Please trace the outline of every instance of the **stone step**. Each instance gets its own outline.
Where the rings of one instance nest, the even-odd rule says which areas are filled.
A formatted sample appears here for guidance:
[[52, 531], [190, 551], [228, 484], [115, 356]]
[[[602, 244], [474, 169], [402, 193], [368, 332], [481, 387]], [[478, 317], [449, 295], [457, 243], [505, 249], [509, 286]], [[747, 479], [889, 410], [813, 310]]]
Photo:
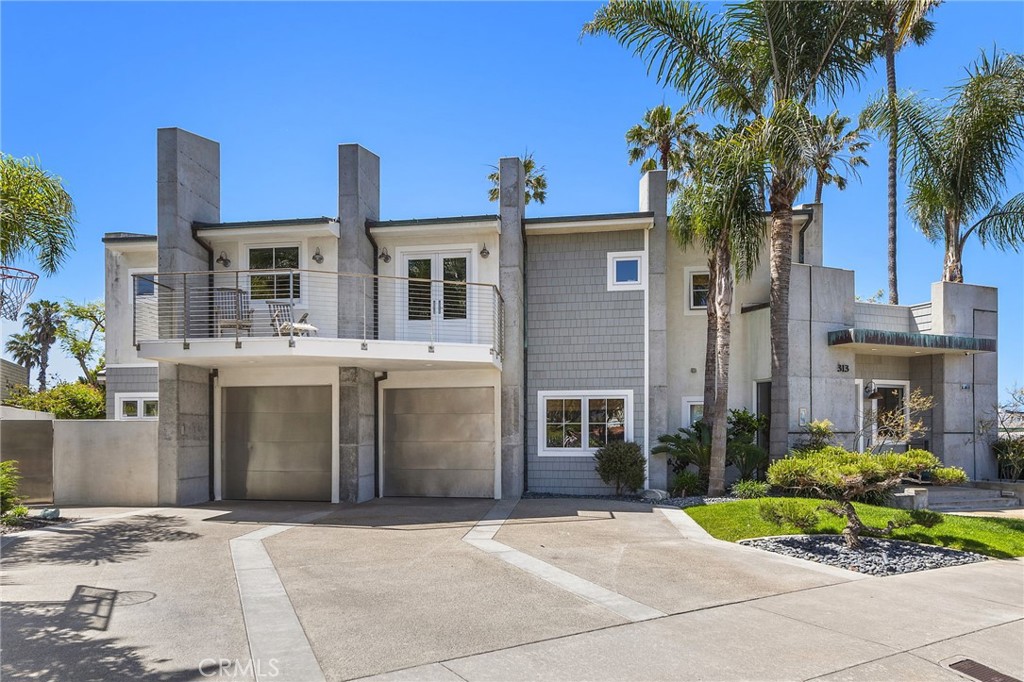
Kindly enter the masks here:
[[928, 508], [933, 511], [941, 512], [954, 511], [983, 511], [997, 509], [1013, 508], [1019, 506], [1017, 498], [1000, 497], [996, 496], [982, 499], [956, 500], [943, 500], [934, 502], [929, 498]]

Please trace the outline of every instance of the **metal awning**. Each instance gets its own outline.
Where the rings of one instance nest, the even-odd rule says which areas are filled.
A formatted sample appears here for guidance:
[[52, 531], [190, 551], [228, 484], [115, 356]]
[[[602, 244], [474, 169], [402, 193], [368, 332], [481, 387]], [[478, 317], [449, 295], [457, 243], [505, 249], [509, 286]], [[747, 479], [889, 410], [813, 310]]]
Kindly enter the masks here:
[[997, 343], [995, 339], [985, 338], [904, 332], [857, 328], [850, 328], [828, 332], [828, 342], [829, 346], [841, 346], [865, 354], [897, 355], [902, 356], [941, 354], [967, 354], [996, 352]]

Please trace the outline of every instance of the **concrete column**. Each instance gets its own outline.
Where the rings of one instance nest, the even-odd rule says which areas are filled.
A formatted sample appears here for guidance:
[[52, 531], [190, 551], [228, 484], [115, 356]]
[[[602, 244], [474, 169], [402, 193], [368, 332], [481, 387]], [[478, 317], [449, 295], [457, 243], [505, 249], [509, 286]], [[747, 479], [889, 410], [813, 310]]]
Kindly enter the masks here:
[[[178, 128], [164, 128], [157, 131], [158, 159], [158, 272], [163, 273], [207, 270], [209, 266], [208, 253], [192, 236], [192, 222], [220, 222], [220, 144]], [[184, 505], [207, 501], [209, 497], [210, 426], [209, 369], [167, 363], [159, 363], [158, 493], [160, 504]]]
[[516, 157], [500, 158], [499, 167], [500, 244], [499, 275], [499, 287], [504, 300], [504, 336], [501, 384], [501, 429], [502, 497], [515, 497], [522, 494], [524, 486], [524, 440], [525, 426], [524, 413], [525, 397], [523, 387], [525, 376], [525, 302], [524, 293], [525, 247], [523, 222], [525, 205], [525, 174], [521, 160]]
[[[669, 410], [667, 336], [667, 292], [666, 288], [667, 252], [671, 247], [668, 237], [668, 215], [667, 172], [662, 169], [646, 172], [641, 178], [639, 192], [639, 210], [654, 212], [654, 225], [648, 235], [648, 286], [647, 295], [648, 317], [648, 347], [647, 351], [648, 393], [647, 400], [649, 420], [646, 431], [651, 448], [657, 443], [657, 437], [668, 432], [668, 414]], [[652, 455], [648, 453], [649, 471], [649, 487], [663, 489], [668, 489], [668, 471], [667, 460], [664, 455]]]
[[[340, 236], [338, 242], [339, 273], [373, 274], [377, 255], [366, 233], [365, 221], [378, 219], [380, 206], [380, 158], [358, 144], [341, 144], [338, 150], [338, 209]], [[374, 446], [376, 435], [373, 373], [364, 369], [341, 367], [340, 372], [339, 436], [340, 460], [340, 497], [342, 501], [361, 502], [375, 497]], [[338, 282], [338, 329], [361, 329], [364, 311], [374, 311], [373, 287], [365, 287], [362, 279], [341, 277]], [[366, 325], [372, 337], [375, 324], [371, 318]]]

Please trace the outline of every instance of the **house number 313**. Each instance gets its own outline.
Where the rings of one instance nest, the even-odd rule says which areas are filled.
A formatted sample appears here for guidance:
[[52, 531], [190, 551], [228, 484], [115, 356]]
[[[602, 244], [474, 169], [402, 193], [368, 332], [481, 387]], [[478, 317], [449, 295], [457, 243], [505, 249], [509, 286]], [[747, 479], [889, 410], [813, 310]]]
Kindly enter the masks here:
[[848, 364], [837, 364], [837, 372], [843, 373], [847, 373], [851, 370]]

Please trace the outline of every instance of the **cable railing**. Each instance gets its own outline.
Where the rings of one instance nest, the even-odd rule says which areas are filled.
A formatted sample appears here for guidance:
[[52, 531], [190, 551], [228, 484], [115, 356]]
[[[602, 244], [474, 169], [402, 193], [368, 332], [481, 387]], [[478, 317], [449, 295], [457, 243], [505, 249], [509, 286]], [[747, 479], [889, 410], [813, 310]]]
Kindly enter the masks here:
[[233, 340], [237, 348], [252, 338], [280, 338], [293, 347], [298, 337], [362, 340], [363, 350], [374, 340], [420, 342], [433, 346], [438, 343], [484, 344], [499, 358], [502, 354], [504, 314], [501, 294], [495, 285], [453, 281], [289, 269], [285, 270], [243, 270], [166, 273], [133, 273], [133, 342], [138, 348], [142, 342], [179, 340], [187, 350], [192, 342], [204, 340]]

